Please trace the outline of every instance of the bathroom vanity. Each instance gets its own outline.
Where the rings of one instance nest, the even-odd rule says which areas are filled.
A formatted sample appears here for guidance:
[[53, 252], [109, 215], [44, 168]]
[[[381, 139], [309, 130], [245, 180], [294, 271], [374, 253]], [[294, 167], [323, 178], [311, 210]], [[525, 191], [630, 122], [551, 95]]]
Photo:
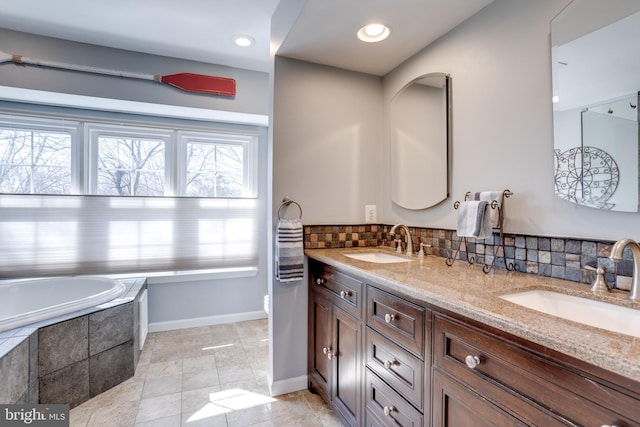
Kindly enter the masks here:
[[[534, 311], [504, 300], [499, 296], [521, 290], [542, 289], [590, 297], [589, 286], [566, 281], [498, 270], [486, 276], [479, 267], [460, 262], [448, 268], [441, 257], [412, 258], [410, 262], [376, 263], [349, 258], [345, 254], [361, 251], [357, 249], [309, 250], [309, 388], [319, 393], [348, 426], [422, 426], [539, 425], [640, 426], [640, 346], [638, 338], [584, 325]], [[640, 308], [621, 292], [604, 298], [633, 308]]]

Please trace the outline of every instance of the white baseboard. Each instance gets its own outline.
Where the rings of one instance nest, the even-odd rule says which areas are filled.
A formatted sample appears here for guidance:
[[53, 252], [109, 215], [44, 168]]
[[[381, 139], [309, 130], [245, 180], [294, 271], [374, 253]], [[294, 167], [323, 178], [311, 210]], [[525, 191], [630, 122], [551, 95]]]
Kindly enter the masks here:
[[276, 396], [294, 392], [307, 389], [308, 385], [308, 379], [307, 375], [276, 381], [274, 382], [271, 377], [271, 375], [269, 375], [268, 381], [270, 389], [270, 396]]
[[202, 317], [190, 319], [185, 319], [170, 321], [157, 322], [149, 323], [149, 332], [157, 332], [181, 329], [222, 324], [261, 319], [267, 318], [266, 312], [261, 310], [261, 311], [238, 313], [206, 317]]

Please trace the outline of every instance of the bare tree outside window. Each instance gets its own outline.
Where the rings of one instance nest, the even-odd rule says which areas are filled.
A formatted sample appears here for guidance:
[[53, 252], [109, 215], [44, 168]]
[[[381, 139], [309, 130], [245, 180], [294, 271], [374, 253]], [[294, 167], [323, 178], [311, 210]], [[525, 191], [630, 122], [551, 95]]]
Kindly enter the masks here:
[[187, 158], [186, 195], [193, 197], [242, 197], [244, 186], [244, 161], [245, 147], [241, 145], [206, 143], [196, 143], [192, 142], [187, 144]]
[[165, 142], [161, 140], [108, 136], [101, 136], [98, 141], [98, 171], [97, 182], [98, 194], [103, 195], [136, 196], [163, 196], [165, 180]]
[[0, 193], [49, 194], [71, 194], [71, 137], [70, 133], [33, 130], [7, 129], [0, 129]]

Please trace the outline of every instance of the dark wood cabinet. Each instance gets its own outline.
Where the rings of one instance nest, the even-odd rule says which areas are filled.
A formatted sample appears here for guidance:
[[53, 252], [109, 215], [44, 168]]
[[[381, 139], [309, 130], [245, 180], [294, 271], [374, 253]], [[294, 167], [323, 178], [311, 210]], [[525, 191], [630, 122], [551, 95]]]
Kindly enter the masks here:
[[332, 361], [327, 354], [330, 350], [333, 354], [333, 339], [331, 331], [332, 319], [332, 307], [328, 300], [316, 294], [311, 294], [309, 309], [309, 321], [310, 319], [308, 356], [309, 366], [309, 377], [310, 385], [314, 386], [315, 390], [327, 401], [331, 400], [330, 380], [330, 376], [332, 372]]
[[335, 375], [333, 379], [331, 397], [334, 405], [351, 426], [359, 425], [361, 414], [362, 366], [361, 346], [362, 338], [362, 326], [361, 322], [339, 309], [334, 307], [333, 323], [335, 348], [333, 371]]
[[425, 325], [431, 313], [423, 307], [395, 293], [390, 293], [368, 284], [366, 292], [366, 341], [365, 345], [366, 365], [366, 394], [365, 399], [367, 425], [376, 425], [410, 427], [420, 427], [424, 425], [424, 413], [429, 413], [430, 406], [428, 397], [429, 393], [428, 375], [430, 346], [425, 346], [429, 333]]
[[366, 404], [366, 426], [371, 427], [377, 426], [410, 427], [423, 427], [423, 414], [410, 404], [391, 387], [368, 369], [366, 369], [366, 376], [365, 380], [366, 388], [365, 398]]
[[[496, 405], [488, 401], [481, 395], [476, 393], [471, 389], [461, 384], [438, 369], [434, 369], [433, 376], [433, 426], [446, 427], [481, 427], [504, 426], [522, 426], [526, 425]], [[552, 424], [541, 424], [547, 426]]]
[[309, 337], [309, 387], [322, 395], [348, 426], [460, 427], [503, 426], [640, 426], [640, 383], [623, 377], [455, 313], [407, 297], [384, 286], [370, 283], [314, 260], [310, 260]]
[[515, 425], [624, 426], [640, 426], [640, 396], [631, 390], [625, 390], [598, 375], [594, 366], [589, 372], [578, 368], [579, 363], [547, 349], [539, 348], [523, 340], [493, 331], [485, 326], [460, 318], [454, 318], [438, 313], [434, 319], [434, 426], [453, 425], [449, 417], [459, 412], [451, 410], [450, 405], [460, 406], [464, 402], [469, 403], [467, 415], [480, 423], [487, 421], [492, 423], [495, 417], [504, 417], [517, 421]]
[[356, 279], [333, 270], [326, 266], [309, 263], [313, 266], [311, 275], [312, 279], [309, 308], [309, 388], [319, 393], [333, 408], [339, 414], [346, 425], [353, 426], [362, 425], [362, 387], [363, 383], [362, 330], [362, 283]]

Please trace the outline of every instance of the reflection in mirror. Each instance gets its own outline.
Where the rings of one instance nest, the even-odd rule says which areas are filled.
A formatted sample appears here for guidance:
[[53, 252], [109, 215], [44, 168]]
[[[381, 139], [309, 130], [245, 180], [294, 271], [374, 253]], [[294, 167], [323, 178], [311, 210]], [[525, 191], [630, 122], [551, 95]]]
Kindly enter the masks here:
[[639, 211], [639, 137], [638, 92], [640, 88], [640, 48], [637, 43], [640, 38], [640, 0], [574, 0], [551, 22], [555, 172], [555, 192], [557, 196], [578, 204], [600, 209], [620, 211]]
[[450, 133], [450, 77], [443, 73], [432, 73], [416, 78], [397, 93], [391, 101], [390, 110], [390, 144], [391, 198], [394, 203], [405, 208], [415, 210], [428, 208], [439, 203], [448, 197], [448, 152]]

